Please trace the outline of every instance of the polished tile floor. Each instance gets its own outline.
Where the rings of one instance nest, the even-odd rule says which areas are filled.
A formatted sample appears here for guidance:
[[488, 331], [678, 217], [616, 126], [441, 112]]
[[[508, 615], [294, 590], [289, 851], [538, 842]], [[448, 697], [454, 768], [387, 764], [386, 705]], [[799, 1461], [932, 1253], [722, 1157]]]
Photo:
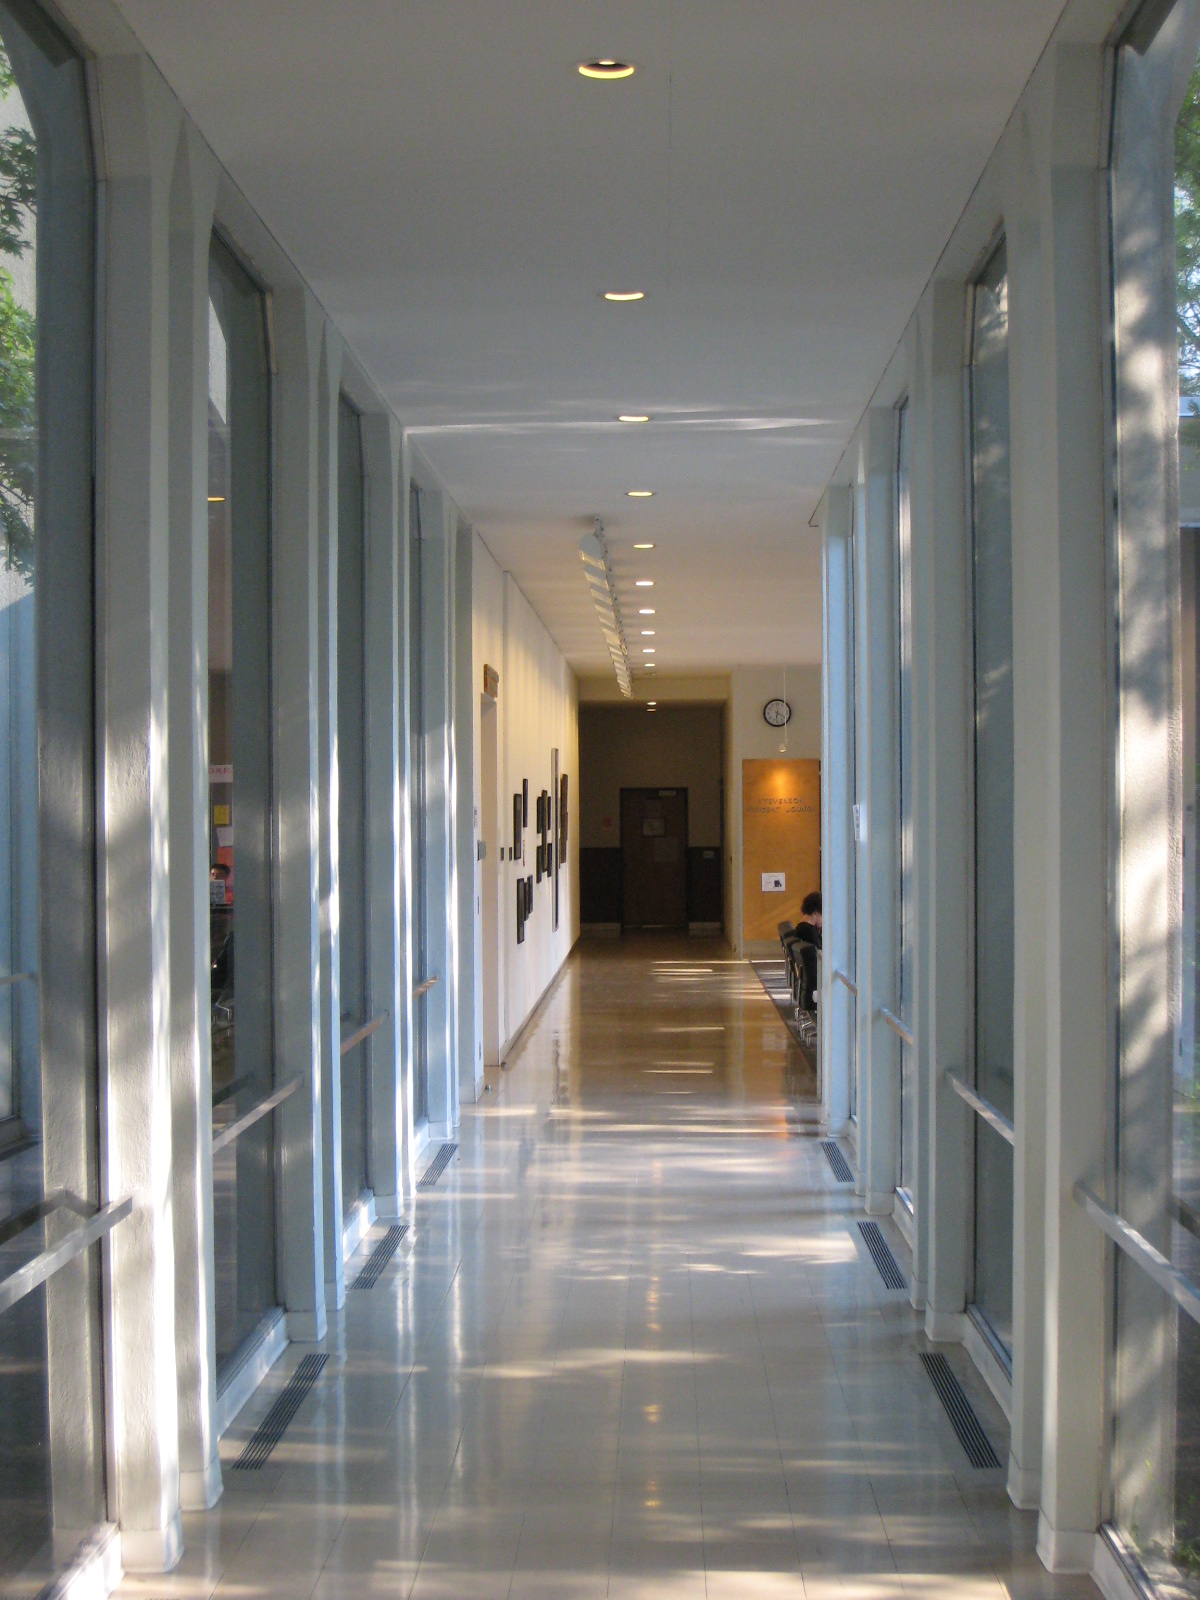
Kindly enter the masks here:
[[[650, 940], [583, 944], [479, 1107], [464, 1111], [458, 1159], [416, 1203], [411, 1233], [374, 1290], [350, 1294], [325, 1343], [331, 1360], [267, 1465], [256, 1473], [233, 1468], [235, 1455], [305, 1351], [292, 1347], [223, 1442], [225, 1495], [213, 1513], [187, 1516], [185, 1560], [169, 1578], [126, 1582], [127, 1597], [490, 1597], [807, 1598], [1094, 1596], [1090, 1583], [1049, 1579], [1033, 1556], [1034, 1518], [1011, 1509], [999, 1473], [971, 1471], [918, 1360], [921, 1326], [902, 1293], [886, 1292], [854, 1226], [854, 1195], [835, 1184], [812, 1127], [812, 1078], [752, 970], [714, 942]], [[1002, 1457], [1007, 1443], [1003, 1417], [957, 1348], [948, 1354]], [[884, 1228], [904, 1267], [899, 1234]]]

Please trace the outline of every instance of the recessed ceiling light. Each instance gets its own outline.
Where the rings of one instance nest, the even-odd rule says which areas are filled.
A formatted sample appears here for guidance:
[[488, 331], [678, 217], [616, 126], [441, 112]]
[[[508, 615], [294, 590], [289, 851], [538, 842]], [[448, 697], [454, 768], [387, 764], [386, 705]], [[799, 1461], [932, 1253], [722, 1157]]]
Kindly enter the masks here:
[[651, 629], [641, 629], [641, 636], [646, 637], [655, 637], [655, 630]]
[[221, 495], [208, 495], [208, 504], [217, 504], [225, 502], [225, 496]]
[[614, 303], [629, 303], [640, 302], [646, 298], [645, 291], [604, 291], [603, 298], [607, 301]]
[[635, 580], [635, 586], [641, 588], [653, 587], [654, 585], [653, 580]]
[[653, 491], [642, 489], [644, 490], [633, 490], [627, 491], [627, 496], [633, 498], [649, 498], [653, 496]]
[[619, 414], [617, 421], [624, 423], [647, 423], [650, 419], [647, 414]]
[[657, 707], [657, 701], [652, 700], [647, 702], [648, 706], [651, 708]]
[[657, 614], [654, 608], [639, 608], [639, 615], [644, 616], [653, 616]]
[[640, 551], [647, 550], [651, 550], [655, 548], [654, 544], [649, 542], [640, 542], [634, 544], [633, 548]]
[[646, 669], [651, 669], [655, 668], [656, 664], [654, 661], [648, 661], [643, 664]]
[[612, 81], [631, 77], [636, 69], [634, 65], [611, 58], [599, 58], [578, 63], [578, 73], [587, 78], [604, 81]]
[[642, 654], [655, 654], [655, 647], [642, 647]]

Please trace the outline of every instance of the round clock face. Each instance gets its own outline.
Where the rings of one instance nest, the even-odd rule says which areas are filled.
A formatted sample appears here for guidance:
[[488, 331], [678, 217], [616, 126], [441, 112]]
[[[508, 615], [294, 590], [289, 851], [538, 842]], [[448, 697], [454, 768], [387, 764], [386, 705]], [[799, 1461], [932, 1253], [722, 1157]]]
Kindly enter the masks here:
[[783, 698], [772, 698], [764, 707], [763, 713], [765, 721], [771, 726], [778, 728], [785, 726], [790, 720], [792, 713], [792, 708]]

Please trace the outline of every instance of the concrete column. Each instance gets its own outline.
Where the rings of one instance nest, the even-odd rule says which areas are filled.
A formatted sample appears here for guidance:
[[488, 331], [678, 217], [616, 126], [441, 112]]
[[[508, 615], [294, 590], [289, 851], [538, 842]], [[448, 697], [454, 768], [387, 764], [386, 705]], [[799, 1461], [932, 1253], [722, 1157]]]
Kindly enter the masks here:
[[320, 977], [324, 1254], [326, 1297], [329, 1309], [340, 1309], [346, 1299], [342, 1237], [344, 1209], [342, 1174], [338, 849], [339, 835], [338, 800], [337, 602], [338, 592], [338, 409], [343, 343], [329, 322], [325, 322], [317, 392], [317, 591], [320, 940]]
[[368, 1130], [369, 1177], [380, 1217], [397, 1218], [403, 1209], [406, 1127], [405, 1066], [408, 973], [403, 888], [406, 805], [405, 784], [406, 753], [402, 742], [405, 679], [403, 669], [404, 618], [400, 577], [402, 514], [399, 427], [385, 413], [363, 413], [361, 422], [366, 478], [365, 682], [369, 997], [370, 1013], [389, 1015], [368, 1044], [371, 1118]]
[[822, 1086], [822, 1125], [830, 1134], [844, 1133], [850, 1117], [849, 1063], [855, 1020], [854, 998], [846, 987], [832, 978], [835, 968], [854, 979], [851, 943], [852, 852], [855, 848], [851, 794], [853, 668], [849, 622], [851, 604], [849, 543], [851, 516], [851, 490], [837, 487], [827, 490], [821, 510], [823, 568], [822, 893], [824, 908], [822, 982], [820, 1009], [824, 1079]]
[[276, 1118], [279, 1187], [277, 1213], [278, 1280], [291, 1340], [319, 1341], [326, 1333], [322, 1188], [321, 982], [318, 867], [320, 846], [318, 614], [318, 384], [322, 342], [322, 316], [309, 291], [291, 287], [273, 296], [273, 321], [278, 374], [275, 382], [276, 456], [273, 554], [273, 727], [276, 818], [275, 927], [275, 1041], [277, 1082], [299, 1079], [301, 1086], [282, 1106]]
[[188, 125], [180, 141], [173, 182], [170, 235], [170, 341], [169, 484], [171, 543], [169, 565], [170, 657], [169, 661], [171, 932], [172, 1203], [176, 1270], [176, 1336], [179, 1406], [180, 1491], [183, 1507], [203, 1509], [215, 1504], [222, 1488], [215, 1419], [215, 1314], [213, 1274], [212, 1115], [208, 853], [208, 268], [218, 170], [209, 148]]
[[895, 819], [896, 793], [894, 707], [895, 642], [892, 486], [895, 418], [891, 408], [875, 408], [866, 413], [857, 472], [856, 563], [859, 625], [856, 629], [857, 766], [860, 825], [857, 880], [857, 1012], [859, 1076], [859, 1164], [866, 1209], [869, 1215], [892, 1215], [896, 1175], [895, 1142], [899, 1105], [900, 1040], [878, 1015], [880, 1005], [893, 1006], [896, 965], [895, 907], [898, 872]]
[[1043, 691], [1050, 713], [1046, 847], [1048, 1001], [1046, 1043], [1045, 1415], [1038, 1552], [1050, 1570], [1088, 1570], [1100, 1511], [1105, 1432], [1105, 1377], [1111, 1336], [1106, 1243], [1072, 1197], [1076, 1180], [1096, 1180], [1106, 1161], [1110, 1071], [1108, 965], [1108, 809], [1109, 779], [1104, 397], [1098, 353], [1105, 348], [1106, 312], [1101, 303], [1103, 227], [1097, 171], [1105, 61], [1101, 49], [1066, 45], [1056, 48], [1053, 66], [1053, 154], [1045, 234], [1045, 313], [1040, 328], [1047, 398], [1044, 426], [1050, 458], [1040, 524], [1046, 560], [1049, 675]]
[[97, 514], [101, 567], [97, 623], [100, 815], [98, 819], [104, 1152], [108, 1194], [136, 1196], [134, 1214], [111, 1237], [108, 1345], [111, 1455], [126, 1567], [169, 1570], [181, 1553], [171, 1174], [171, 979], [167, 732], [169, 720], [168, 268], [171, 179], [181, 120], [175, 103], [147, 57], [102, 58], [95, 76], [105, 130], [106, 222], [102, 337], [106, 367]]
[[945, 1080], [946, 1069], [964, 1070], [971, 1058], [969, 902], [971, 666], [969, 625], [970, 547], [964, 478], [964, 290], [961, 281], [934, 281], [919, 312], [919, 384], [914, 386], [914, 445], [911, 476], [914, 505], [914, 554], [921, 550], [926, 581], [915, 585], [914, 623], [918, 642], [915, 693], [927, 709], [917, 744], [927, 765], [921, 824], [926, 847], [917, 856], [925, 1002], [922, 1023], [929, 1100], [919, 1165], [928, 1176], [923, 1190], [928, 1230], [925, 1325], [930, 1340], [958, 1340], [962, 1335], [968, 1268], [971, 1143], [970, 1112]]
[[474, 678], [473, 649], [473, 532], [469, 525], [456, 519], [454, 534], [455, 547], [453, 664], [455, 759], [455, 853], [457, 884], [457, 1080], [460, 1101], [474, 1104], [483, 1093], [482, 1033], [478, 1023], [476, 981], [479, 952], [476, 947], [476, 841], [479, 836], [479, 816], [475, 800], [474, 723], [481, 687]]

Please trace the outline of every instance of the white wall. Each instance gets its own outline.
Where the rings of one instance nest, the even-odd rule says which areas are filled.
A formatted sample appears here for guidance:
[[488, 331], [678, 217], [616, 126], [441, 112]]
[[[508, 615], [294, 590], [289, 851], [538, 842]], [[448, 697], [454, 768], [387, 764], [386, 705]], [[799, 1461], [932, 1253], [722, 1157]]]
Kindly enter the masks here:
[[[472, 707], [476, 815], [486, 816], [481, 789], [481, 697], [485, 663], [499, 671], [497, 791], [498, 840], [487, 839], [487, 858], [476, 866], [475, 937], [481, 960], [489, 959], [482, 923], [482, 873], [498, 874], [499, 948], [491, 957], [499, 964], [498, 1003], [501, 1056], [524, 1025], [571, 950], [579, 934], [579, 821], [578, 688], [575, 675], [511, 575], [502, 571], [478, 534], [473, 536], [473, 681], [469, 689]], [[548, 877], [536, 883], [536, 796], [551, 787], [551, 751], [559, 750], [559, 773], [568, 777], [568, 851], [559, 873], [559, 929], [553, 927], [553, 883]], [[529, 785], [529, 822], [523, 834], [524, 864], [507, 859], [512, 842], [512, 798], [527, 778]], [[520, 945], [516, 937], [516, 886], [519, 876], [535, 876], [533, 910]], [[483, 1017], [476, 1012], [475, 1061], [482, 1063]]]

